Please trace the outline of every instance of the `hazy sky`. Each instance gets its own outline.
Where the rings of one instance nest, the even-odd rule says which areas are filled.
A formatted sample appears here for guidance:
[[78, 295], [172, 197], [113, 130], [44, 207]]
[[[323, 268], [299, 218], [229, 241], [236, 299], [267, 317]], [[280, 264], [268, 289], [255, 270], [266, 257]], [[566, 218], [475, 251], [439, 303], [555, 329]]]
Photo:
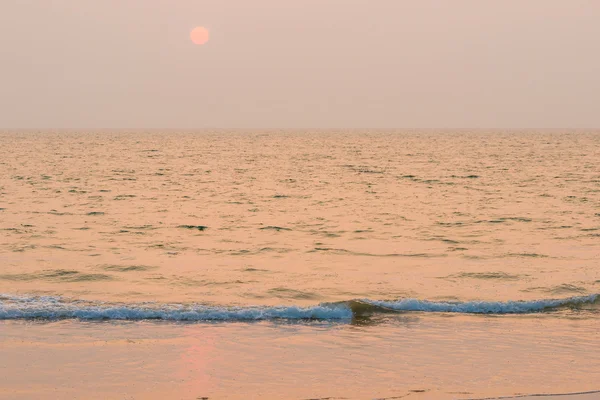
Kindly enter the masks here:
[[[231, 127], [252, 128], [273, 127], [438, 128], [600, 127], [600, 0], [0, 0], [0, 128], [192, 128]], [[204, 46], [195, 46], [188, 37], [195, 25], [208, 27], [212, 39]]]

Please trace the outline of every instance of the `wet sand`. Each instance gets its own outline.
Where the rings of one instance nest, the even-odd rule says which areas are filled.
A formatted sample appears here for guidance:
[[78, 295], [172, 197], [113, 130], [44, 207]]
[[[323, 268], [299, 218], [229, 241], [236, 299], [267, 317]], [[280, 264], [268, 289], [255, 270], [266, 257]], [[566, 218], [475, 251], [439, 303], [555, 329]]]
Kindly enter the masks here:
[[[196, 323], [140, 322], [85, 322], [69, 320], [50, 322], [0, 321], [0, 399], [90, 399], [113, 398], [152, 399], [196, 399], [206, 397], [213, 399], [283, 399], [334, 398], [362, 399], [407, 397], [411, 399], [464, 399], [544, 393], [560, 393], [598, 390], [600, 379], [600, 347], [597, 324], [590, 324], [583, 320], [539, 316], [527, 317], [449, 316], [434, 314], [413, 314], [347, 323], [314, 322]], [[595, 393], [580, 398], [591, 400]]]
[[473, 399], [474, 400], [508, 400], [512, 399], [535, 400], [595, 400], [600, 399], [600, 391], [589, 391], [591, 392], [572, 393], [552, 394], [548, 394], [524, 395], [520, 396], [498, 397], [493, 398]]

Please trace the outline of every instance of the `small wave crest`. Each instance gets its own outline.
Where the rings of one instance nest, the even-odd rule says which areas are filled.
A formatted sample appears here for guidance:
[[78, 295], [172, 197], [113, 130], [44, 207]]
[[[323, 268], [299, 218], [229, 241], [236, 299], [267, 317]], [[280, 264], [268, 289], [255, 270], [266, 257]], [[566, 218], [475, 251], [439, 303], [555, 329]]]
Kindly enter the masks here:
[[395, 301], [383, 301], [363, 300], [365, 304], [385, 310], [394, 311], [438, 312], [445, 313], [491, 314], [520, 314], [535, 313], [545, 311], [550, 311], [555, 309], [586, 304], [592, 304], [596, 302], [598, 295], [594, 294], [589, 296], [572, 297], [564, 299], [550, 299], [544, 300], [522, 301], [493, 302], [487, 301], [457, 302], [434, 302], [425, 300], [409, 299], [403, 299]]
[[328, 320], [349, 319], [353, 316], [351, 309], [342, 305], [334, 306], [328, 306], [322, 305], [310, 307], [221, 307], [192, 304], [169, 304], [153, 303], [123, 304], [83, 301], [79, 300], [71, 301], [58, 297], [34, 297], [0, 296], [0, 319], [70, 319], [93, 320], [148, 320], [185, 321], [242, 321], [284, 319], [311, 319]]
[[536, 313], [595, 303], [598, 299], [598, 295], [594, 295], [557, 299], [528, 301], [488, 302], [483, 301], [463, 302], [437, 302], [413, 299], [404, 299], [393, 301], [384, 301], [364, 299], [332, 303], [324, 303], [310, 307], [289, 306], [263, 307], [258, 306], [236, 307], [223, 307], [192, 304], [144, 303], [127, 304], [73, 300], [60, 297], [46, 296], [31, 297], [23, 296], [0, 295], [0, 320], [25, 319], [69, 319], [92, 320], [154, 320], [177, 321], [249, 321], [282, 319], [293, 320], [349, 320], [353, 318], [381, 313], [410, 312], [458, 313], [475, 314], [521, 314]]

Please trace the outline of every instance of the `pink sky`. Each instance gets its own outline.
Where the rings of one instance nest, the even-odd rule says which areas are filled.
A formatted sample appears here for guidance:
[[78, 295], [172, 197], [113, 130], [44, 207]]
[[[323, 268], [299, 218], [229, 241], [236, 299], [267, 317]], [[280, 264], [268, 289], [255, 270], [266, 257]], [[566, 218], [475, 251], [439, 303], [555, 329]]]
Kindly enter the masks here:
[[[1, 0], [0, 5], [0, 128], [286, 128], [600, 128], [600, 0], [143, 0]], [[188, 37], [191, 29], [199, 25], [209, 27], [212, 39], [206, 46], [194, 46]]]

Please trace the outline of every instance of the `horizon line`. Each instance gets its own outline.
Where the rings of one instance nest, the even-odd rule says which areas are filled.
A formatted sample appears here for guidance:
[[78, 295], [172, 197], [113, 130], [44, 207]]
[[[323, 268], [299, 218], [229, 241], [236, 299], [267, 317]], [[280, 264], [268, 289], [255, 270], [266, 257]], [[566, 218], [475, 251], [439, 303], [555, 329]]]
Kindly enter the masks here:
[[42, 128], [38, 127], [0, 127], [0, 132], [13, 131], [79, 131], [83, 130], [94, 131], [262, 131], [371, 131], [460, 131], [464, 130], [473, 131], [600, 131], [600, 127], [508, 127], [504, 128], [498, 127], [396, 127], [245, 127], [247, 128], [239, 127], [46, 127]]

